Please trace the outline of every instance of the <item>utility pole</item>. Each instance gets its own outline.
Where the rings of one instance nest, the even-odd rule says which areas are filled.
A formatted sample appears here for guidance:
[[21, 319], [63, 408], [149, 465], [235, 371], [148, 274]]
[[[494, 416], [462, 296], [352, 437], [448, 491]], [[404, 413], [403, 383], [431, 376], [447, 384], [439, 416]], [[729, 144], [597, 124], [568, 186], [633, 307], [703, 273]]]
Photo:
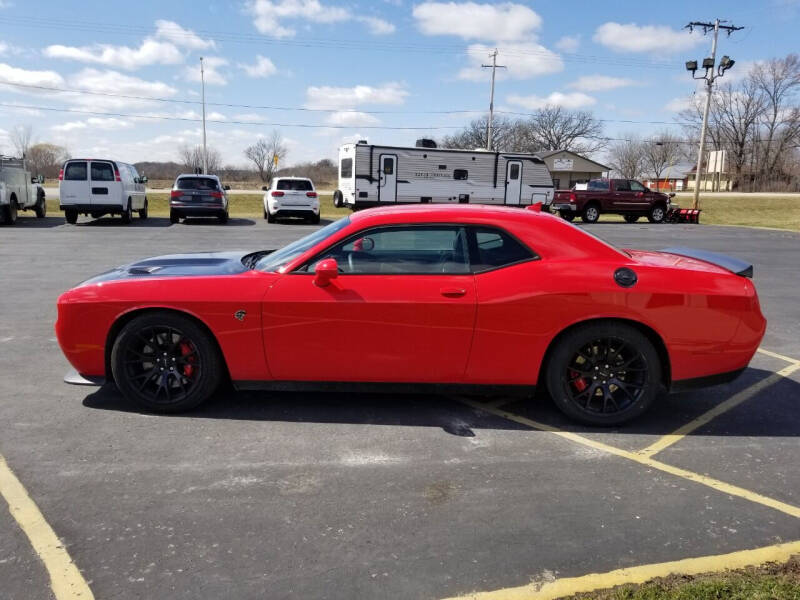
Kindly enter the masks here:
[[208, 168], [208, 159], [206, 139], [206, 113], [205, 100], [204, 77], [203, 57], [200, 57], [201, 81], [202, 107], [202, 117], [203, 139], [203, 174], [207, 174]]
[[707, 126], [714, 81], [723, 75], [736, 62], [727, 56], [723, 57], [715, 75], [715, 61], [719, 30], [724, 29], [729, 36], [733, 32], [744, 28], [728, 25], [721, 25], [725, 22], [717, 18], [713, 23], [705, 22], [691, 22], [685, 26], [691, 33], [695, 27], [702, 27], [704, 34], [713, 30], [713, 37], [710, 57], [703, 60], [702, 65], [706, 72], [703, 77], [696, 77], [697, 61], [687, 61], [686, 66], [687, 70], [691, 71], [694, 79], [706, 79], [707, 92], [700, 135], [693, 203], [693, 209], [699, 209], [699, 202], [700, 182]]
[[496, 68], [508, 68], [505, 66], [496, 64], [496, 60], [498, 53], [497, 47], [493, 52], [488, 55], [492, 58], [492, 65], [481, 64], [482, 68], [492, 68], [489, 115], [487, 130], [487, 150], [492, 151], [492, 136], [493, 114], [495, 80]]

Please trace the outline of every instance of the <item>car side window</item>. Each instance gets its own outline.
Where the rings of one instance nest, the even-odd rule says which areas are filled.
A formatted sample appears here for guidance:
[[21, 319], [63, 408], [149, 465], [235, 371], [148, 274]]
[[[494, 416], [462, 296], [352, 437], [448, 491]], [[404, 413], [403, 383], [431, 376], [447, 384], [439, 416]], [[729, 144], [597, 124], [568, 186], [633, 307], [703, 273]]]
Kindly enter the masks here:
[[631, 191], [631, 189], [628, 180], [615, 180], [615, 191], [622, 192]]
[[468, 274], [470, 270], [465, 228], [458, 226], [437, 225], [433, 226], [404, 226], [372, 229], [361, 233], [335, 246], [315, 259], [307, 270], [313, 273], [317, 262], [327, 258], [335, 258], [342, 274]]
[[506, 232], [495, 228], [479, 227], [471, 227], [469, 232], [472, 251], [471, 257], [472, 269], [476, 273], [501, 267], [536, 258], [534, 253]]
[[643, 185], [638, 182], [634, 180], [629, 180], [629, 184], [631, 191], [637, 192], [641, 192], [646, 191], [646, 189]]

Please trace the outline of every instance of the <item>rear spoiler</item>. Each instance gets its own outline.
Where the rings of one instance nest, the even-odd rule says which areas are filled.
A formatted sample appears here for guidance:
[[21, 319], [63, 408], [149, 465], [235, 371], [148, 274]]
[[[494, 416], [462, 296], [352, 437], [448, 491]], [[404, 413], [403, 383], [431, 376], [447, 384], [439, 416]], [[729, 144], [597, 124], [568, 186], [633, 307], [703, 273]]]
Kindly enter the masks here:
[[753, 277], [753, 265], [737, 258], [704, 250], [684, 247], [673, 247], [662, 250], [662, 252], [683, 256], [704, 261], [721, 267], [741, 276], [751, 278]]

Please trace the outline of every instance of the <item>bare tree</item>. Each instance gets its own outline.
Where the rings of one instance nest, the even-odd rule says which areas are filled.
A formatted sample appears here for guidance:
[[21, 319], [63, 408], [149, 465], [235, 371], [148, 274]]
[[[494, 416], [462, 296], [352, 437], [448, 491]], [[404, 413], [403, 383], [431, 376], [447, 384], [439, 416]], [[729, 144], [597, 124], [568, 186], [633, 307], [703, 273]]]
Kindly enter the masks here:
[[9, 132], [9, 137], [16, 152], [19, 157], [24, 157], [26, 154], [32, 143], [33, 135], [33, 129], [31, 125], [17, 125]]
[[628, 139], [614, 142], [610, 147], [609, 151], [610, 163], [613, 169], [621, 178], [630, 179], [639, 179], [645, 168], [644, 151], [645, 144], [636, 134], [624, 134], [623, 137]]
[[670, 131], [665, 130], [660, 132], [641, 144], [643, 163], [643, 169], [657, 181], [666, 173], [671, 166], [681, 159], [682, 155], [681, 144], [682, 140]]
[[255, 166], [262, 182], [266, 182], [270, 181], [277, 167], [276, 162], [276, 157], [279, 159], [285, 155], [287, 150], [282, 137], [278, 130], [273, 130], [268, 138], [261, 138], [255, 143], [245, 149], [244, 154]]
[[608, 141], [602, 136], [603, 132], [602, 122], [597, 120], [590, 112], [569, 110], [559, 106], [548, 106], [537, 111], [525, 122], [524, 143], [524, 149], [531, 152], [550, 150], [567, 150], [582, 154], [590, 154], [606, 147]]
[[31, 146], [26, 153], [26, 164], [32, 175], [41, 175], [49, 178], [56, 177], [62, 164], [70, 157], [69, 153], [65, 147], [47, 143], [39, 143]]
[[[461, 130], [440, 140], [440, 145], [446, 148], [469, 149], [485, 149], [487, 145], [488, 116], [482, 116], [472, 121]], [[517, 135], [520, 130], [519, 123], [506, 117], [496, 115], [493, 119], [492, 138], [492, 148], [496, 151], [519, 151]]]
[[[184, 144], [179, 149], [179, 159], [186, 171], [191, 173], [202, 172], [203, 166], [203, 149], [202, 145], [191, 146]], [[221, 169], [222, 163], [221, 155], [216, 149], [209, 147], [207, 154], [207, 160], [208, 172], [212, 174], [216, 173]]]

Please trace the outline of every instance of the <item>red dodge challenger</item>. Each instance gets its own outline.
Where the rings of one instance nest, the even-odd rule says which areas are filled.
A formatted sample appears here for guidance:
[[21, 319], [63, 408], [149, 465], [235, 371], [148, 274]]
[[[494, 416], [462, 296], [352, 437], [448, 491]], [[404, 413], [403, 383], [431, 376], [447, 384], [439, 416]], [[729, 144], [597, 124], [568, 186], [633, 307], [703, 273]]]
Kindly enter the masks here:
[[746, 367], [761, 341], [766, 325], [751, 278], [753, 266], [732, 257], [682, 247], [656, 252], [617, 249], [559, 218], [533, 210], [484, 206], [424, 206], [387, 207], [352, 214], [276, 251], [194, 253], [162, 256], [123, 266], [83, 282], [59, 297], [56, 333], [63, 352], [76, 370], [65, 379], [72, 383], [100, 383], [112, 379], [123, 395], [151, 411], [174, 412], [189, 409], [208, 399], [225, 378], [238, 389], [345, 389], [432, 390], [487, 393], [530, 392], [544, 385], [559, 408], [574, 420], [597, 425], [617, 424], [636, 417], [652, 406], [661, 389], [675, 390], [730, 381]]

